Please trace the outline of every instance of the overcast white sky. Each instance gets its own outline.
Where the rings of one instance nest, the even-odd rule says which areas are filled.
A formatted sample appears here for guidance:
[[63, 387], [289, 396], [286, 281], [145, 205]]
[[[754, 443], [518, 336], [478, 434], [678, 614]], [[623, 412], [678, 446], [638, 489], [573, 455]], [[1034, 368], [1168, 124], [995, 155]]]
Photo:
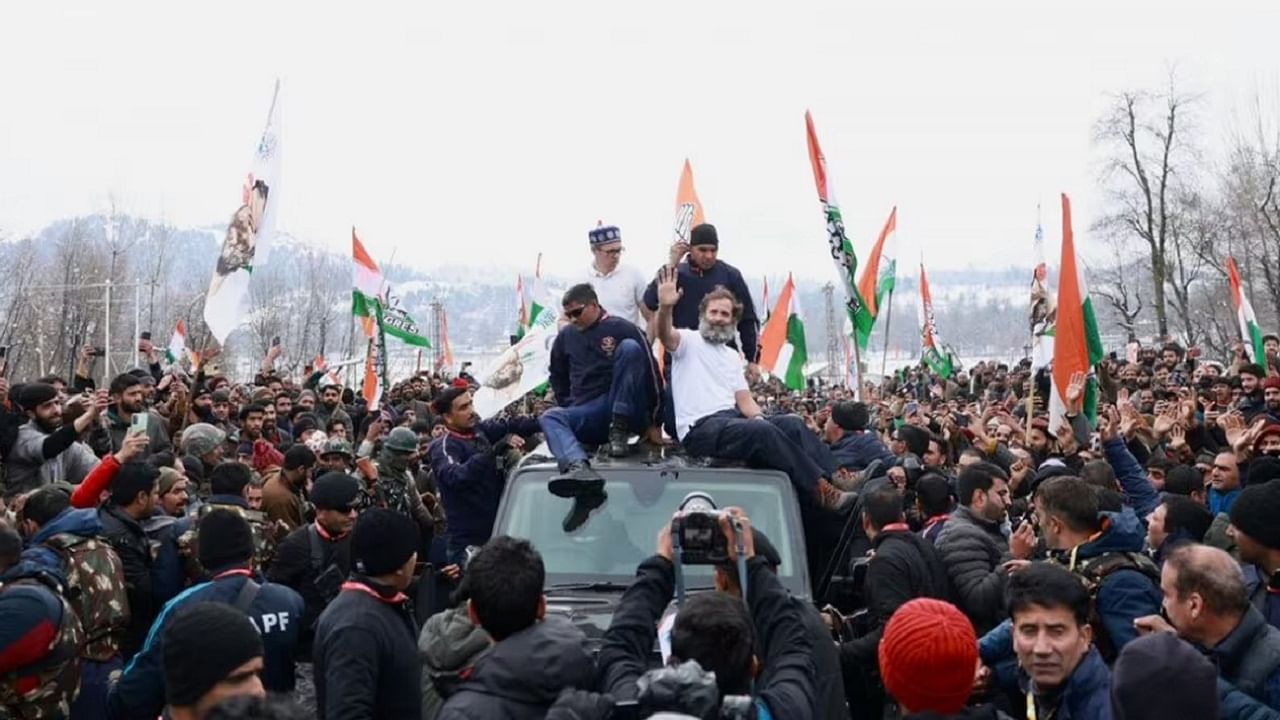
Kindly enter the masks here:
[[1072, 3], [898, 0], [894, 2], [750, 2], [746, 1], [345, 3], [331, 11], [316, 3], [103, 2], [4, 3], [0, 24], [0, 233], [18, 237], [60, 217], [103, 210], [111, 192], [124, 210], [185, 225], [220, 224], [232, 213], [277, 75], [284, 82], [284, 178], [281, 229], [346, 253], [353, 223], [376, 256], [422, 266], [463, 263], [528, 267], [540, 249], [551, 272], [565, 275], [587, 262], [586, 232], [599, 218], [621, 226], [632, 260], [648, 268], [662, 257], [669, 239], [675, 188], [682, 160], [690, 156], [709, 219], [720, 228], [723, 257], [750, 274], [786, 272], [827, 279], [832, 273], [804, 144], [803, 112], [812, 109], [851, 236], [864, 254], [893, 204], [899, 204], [900, 256], [913, 263], [921, 247], [934, 268], [1029, 263], [1036, 204], [1041, 201], [1051, 254], [1058, 244], [1057, 192], [1073, 194], [1080, 236], [1099, 205], [1091, 130], [1111, 91], [1162, 87], [1174, 65], [1185, 88], [1206, 93], [1201, 125], [1208, 134], [1223, 136], [1247, 110], [1256, 91], [1274, 96], [1280, 60], [1274, 49], [1280, 2], [1090, 0]]

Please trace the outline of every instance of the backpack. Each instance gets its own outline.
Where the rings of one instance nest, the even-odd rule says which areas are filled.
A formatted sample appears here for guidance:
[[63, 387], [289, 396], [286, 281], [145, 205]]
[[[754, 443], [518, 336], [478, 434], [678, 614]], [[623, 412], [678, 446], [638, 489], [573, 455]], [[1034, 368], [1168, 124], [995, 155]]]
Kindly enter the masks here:
[[22, 586], [42, 587], [57, 597], [62, 609], [62, 617], [58, 632], [51, 644], [47, 655], [35, 664], [0, 675], [0, 716], [37, 720], [69, 718], [72, 705], [79, 693], [80, 673], [79, 653], [82, 642], [82, 631], [79, 618], [64, 596], [58, 583], [42, 573], [37, 576], [0, 584], [0, 594]]
[[110, 544], [96, 538], [67, 533], [58, 533], [43, 543], [58, 554], [67, 583], [66, 598], [75, 610], [83, 630], [81, 658], [105, 663], [120, 654], [119, 637], [130, 623], [130, 611], [122, 562]]
[[195, 522], [192, 527], [177, 538], [177, 545], [189, 577], [194, 583], [206, 578], [206, 569], [201, 566], [198, 559], [198, 536], [200, 519], [210, 512], [217, 509], [230, 510], [241, 515], [249, 524], [254, 544], [254, 564], [259, 571], [265, 573], [273, 558], [278, 539], [274, 524], [269, 521], [265, 513], [240, 507], [235, 505], [203, 504], [197, 512]]
[[1093, 630], [1094, 643], [1109, 666], [1118, 657], [1118, 650], [1108, 633], [1097, 608], [1097, 594], [1105, 579], [1114, 572], [1125, 570], [1136, 570], [1149, 578], [1158, 589], [1160, 582], [1160, 569], [1151, 558], [1144, 554], [1132, 552], [1110, 552], [1076, 563], [1075, 573], [1081, 577], [1089, 594], [1090, 602], [1089, 623]]

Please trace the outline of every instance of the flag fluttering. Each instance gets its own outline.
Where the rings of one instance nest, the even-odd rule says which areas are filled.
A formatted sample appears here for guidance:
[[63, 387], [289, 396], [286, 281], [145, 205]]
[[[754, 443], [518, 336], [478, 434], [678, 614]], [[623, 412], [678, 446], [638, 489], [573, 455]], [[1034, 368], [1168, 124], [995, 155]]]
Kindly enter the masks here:
[[1060, 425], [1066, 422], [1067, 389], [1074, 374], [1081, 373], [1086, 377], [1082, 410], [1092, 425], [1096, 420], [1098, 388], [1093, 368], [1104, 356], [1095, 313], [1091, 302], [1084, 270], [1078, 259], [1074, 247], [1070, 200], [1064, 193], [1061, 197], [1062, 209], [1062, 242], [1051, 387], [1049, 407], [1051, 432], [1055, 432]]
[[451, 347], [448, 334], [447, 312], [441, 307], [440, 318], [440, 338], [441, 346], [435, 368], [437, 372], [445, 372], [452, 371], [455, 366], [454, 358]]
[[804, 366], [807, 360], [807, 351], [803, 320], [799, 305], [799, 296], [792, 278], [788, 275], [771, 318], [766, 322], [760, 337], [760, 367], [771, 374], [780, 377], [789, 389], [802, 390], [805, 386]]
[[857, 333], [870, 332], [869, 319], [865, 311], [865, 302], [858, 285], [857, 275], [858, 261], [852, 244], [847, 237], [842, 217], [829, 176], [825, 158], [819, 144], [811, 114], [807, 111], [805, 115], [808, 149], [817, 191], [826, 219], [829, 248], [846, 298], [846, 312]]
[[174, 331], [170, 339], [166, 352], [166, 357], [169, 364], [178, 364], [187, 355], [186, 346], [187, 334], [184, 320], [178, 320]]
[[266, 262], [270, 244], [274, 237], [280, 199], [281, 151], [281, 109], [279, 99], [280, 84], [277, 79], [265, 127], [257, 144], [250, 170], [243, 184], [240, 202], [228, 225], [205, 300], [204, 319], [213, 336], [221, 344], [243, 320], [247, 310], [249, 281], [255, 268]]
[[921, 326], [922, 344], [922, 360], [933, 373], [945, 379], [949, 379], [953, 371], [951, 355], [943, 345], [938, 335], [932, 300], [925, 267], [922, 260], [920, 264], [919, 293], [919, 321]]
[[1232, 301], [1241, 335], [1242, 341], [1250, 355], [1253, 363], [1265, 364], [1266, 355], [1264, 348], [1262, 333], [1250, 302], [1245, 294], [1237, 266], [1233, 257], [1227, 256], [1227, 268]]
[[1030, 296], [1030, 327], [1032, 338], [1032, 370], [1048, 365], [1053, 358], [1056, 315], [1056, 302], [1049, 289], [1048, 272], [1045, 256], [1042, 225], [1037, 220], [1033, 246], [1033, 258], [1036, 263], [1032, 278]]
[[703, 207], [698, 197], [694, 184], [693, 173], [690, 162], [686, 157], [681, 173], [675, 203], [675, 219], [673, 227], [673, 243], [689, 242], [691, 229], [705, 222]]
[[364, 367], [364, 374], [362, 384], [361, 393], [370, 411], [376, 410], [382, 393], [381, 373], [379, 370], [380, 362], [376, 344], [372, 339], [367, 342], [367, 352]]
[[529, 324], [529, 312], [526, 304], [523, 280], [523, 275], [517, 275], [516, 294], [517, 325], [516, 338], [523, 337], [523, 336]]
[[864, 267], [859, 283], [859, 291], [864, 303], [864, 321], [856, 324], [858, 344], [862, 348], [866, 348], [870, 337], [871, 330], [879, 315], [886, 298], [892, 294], [896, 280], [896, 226], [897, 210], [895, 206], [881, 231]]
[[765, 313], [765, 320], [768, 321], [772, 312], [772, 308], [770, 302], [770, 296], [767, 276], [764, 276], [763, 281], [762, 303]]
[[430, 348], [430, 343], [420, 327], [394, 297], [382, 273], [359, 239], [354, 226], [352, 230], [353, 275], [352, 314], [359, 318], [366, 338], [373, 338], [377, 329], [412, 346]]

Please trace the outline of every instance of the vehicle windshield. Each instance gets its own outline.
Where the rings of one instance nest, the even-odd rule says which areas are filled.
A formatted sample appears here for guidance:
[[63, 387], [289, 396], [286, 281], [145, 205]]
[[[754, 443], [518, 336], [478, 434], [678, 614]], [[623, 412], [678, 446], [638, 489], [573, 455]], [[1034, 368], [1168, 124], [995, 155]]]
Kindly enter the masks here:
[[[554, 473], [551, 469], [533, 468], [518, 472], [511, 480], [496, 523], [495, 535], [505, 534], [530, 540], [543, 557], [548, 585], [594, 583], [630, 584], [639, 563], [655, 553], [657, 536], [688, 493], [698, 491], [708, 493], [720, 508], [735, 506], [744, 509], [754, 527], [764, 532], [783, 558], [778, 573], [783, 584], [797, 596], [809, 596], [801, 542], [796, 541], [800, 515], [785, 476], [739, 470], [701, 468], [666, 471], [656, 468], [611, 468], [604, 471], [608, 499], [584, 526], [571, 533], [563, 532], [561, 524], [573, 501], [552, 495], [545, 486]], [[713, 586], [711, 566], [686, 566], [686, 585], [690, 588], [704, 588]]]

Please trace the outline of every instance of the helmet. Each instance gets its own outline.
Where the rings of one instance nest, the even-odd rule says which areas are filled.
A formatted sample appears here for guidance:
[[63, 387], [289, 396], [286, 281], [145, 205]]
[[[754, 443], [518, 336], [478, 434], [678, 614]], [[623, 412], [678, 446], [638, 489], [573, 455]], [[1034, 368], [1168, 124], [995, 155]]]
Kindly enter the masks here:
[[389, 433], [384, 442], [384, 447], [388, 450], [405, 453], [411, 453], [417, 451], [418, 447], [418, 440], [416, 435], [412, 430], [402, 427], [397, 427]]
[[207, 454], [227, 439], [227, 434], [220, 429], [212, 425], [204, 423], [197, 423], [186, 428], [182, 435], [180, 444], [183, 454], [194, 455], [198, 457]]
[[344, 439], [340, 438], [329, 438], [322, 448], [321, 455], [338, 454], [344, 455], [350, 458], [354, 458], [354, 455], [351, 443]]

